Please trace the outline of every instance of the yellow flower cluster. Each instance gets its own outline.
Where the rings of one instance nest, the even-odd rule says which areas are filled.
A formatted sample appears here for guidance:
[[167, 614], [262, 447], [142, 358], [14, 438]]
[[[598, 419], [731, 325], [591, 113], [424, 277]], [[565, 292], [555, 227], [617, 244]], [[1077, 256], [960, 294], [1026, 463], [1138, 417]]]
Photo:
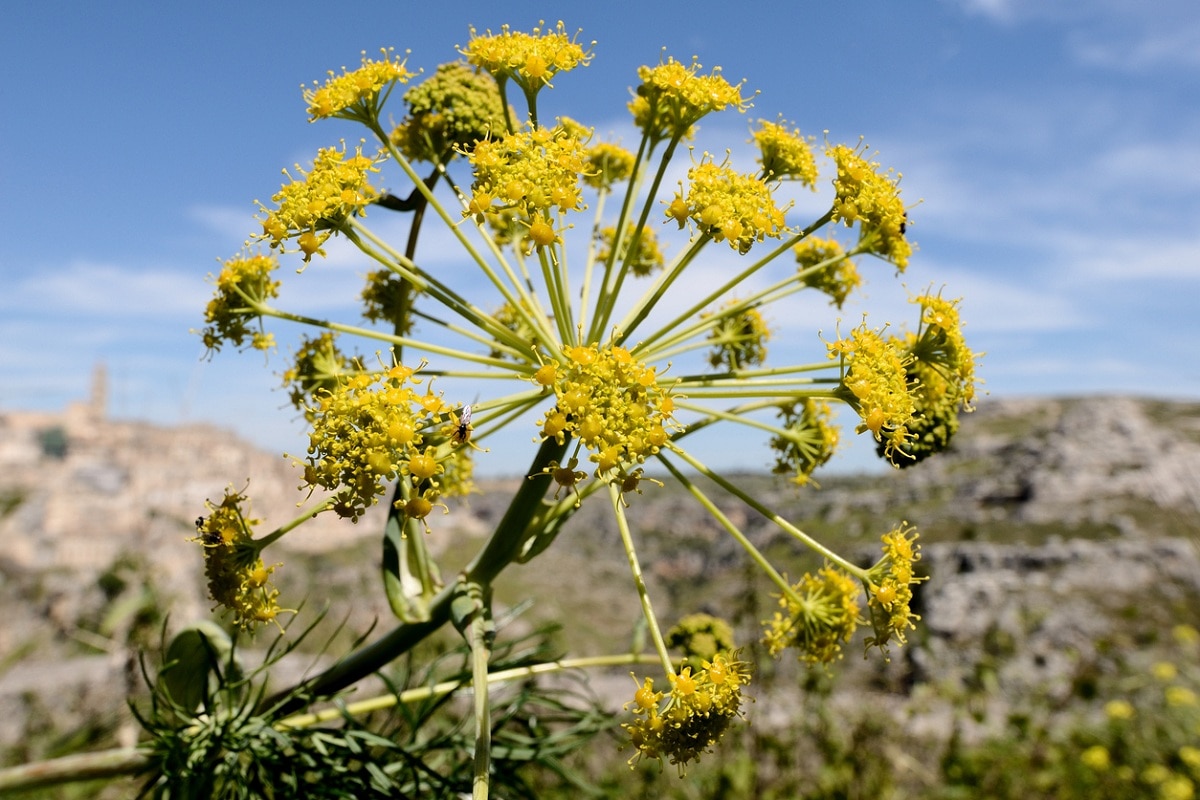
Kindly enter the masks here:
[[790, 130], [783, 124], [760, 120], [760, 127], [753, 132], [753, 141], [759, 148], [761, 155], [759, 160], [762, 167], [763, 180], [795, 180], [814, 189], [818, 174], [816, 162], [811, 146], [811, 140], [803, 137], [797, 129]]
[[[396, 479], [403, 471], [422, 478], [433, 478], [438, 466], [411, 468], [414, 456], [430, 454], [423, 447], [428, 429], [453, 423], [450, 412], [437, 394], [418, 394], [412, 386], [421, 382], [412, 368], [397, 365], [377, 375], [363, 373], [350, 376], [331, 389], [318, 394], [315, 407], [311, 408], [312, 425], [304, 481], [308, 486], [339, 492], [334, 509], [338, 515], [356, 520], [384, 493], [386, 484]], [[436, 482], [429, 482], [424, 493], [436, 492]], [[436, 497], [425, 496], [431, 507]]]
[[[974, 365], [977, 357], [965, 343], [957, 308], [958, 301], [949, 301], [935, 295], [923, 294], [911, 300], [922, 307], [921, 325], [917, 334], [908, 333], [902, 338], [892, 337], [896, 347], [909, 355], [906, 365], [909, 389], [914, 401], [914, 415], [907, 427], [909, 436], [898, 448], [899, 458], [892, 459], [897, 466], [905, 467], [918, 463], [931, 455], [944, 450], [959, 428], [959, 411], [970, 410], [974, 395]], [[886, 443], [880, 442], [877, 446], [880, 455], [886, 457]]]
[[741, 84], [731, 85], [717, 67], [708, 75], [699, 75], [700, 64], [695, 59], [689, 67], [671, 59], [664, 63], [640, 67], [638, 73], [641, 83], [637, 90], [637, 95], [628, 105], [636, 123], [653, 142], [668, 139], [678, 140], [688, 135], [692, 126], [705, 115], [731, 106], [742, 112], [749, 104], [741, 98]]
[[376, 197], [377, 191], [368, 183], [368, 173], [379, 171], [374, 160], [362, 154], [360, 145], [349, 158], [343, 144], [342, 149], [324, 148], [319, 150], [311, 170], [306, 172], [297, 166], [304, 177], [283, 185], [271, 199], [278, 205], [273, 212], [260, 203], [260, 210], [266, 214], [265, 219], [260, 219], [263, 229], [262, 238], [270, 240], [272, 248], [280, 248], [287, 239], [295, 237], [307, 263], [315, 253], [323, 253], [320, 249], [332, 230], [338, 227], [351, 215], [359, 212]]
[[[629, 271], [637, 277], [645, 277], [663, 268], [665, 261], [664, 254], [660, 248], [655, 231], [648, 226], [642, 226], [638, 232], [634, 223], [627, 223], [624, 236], [621, 240], [618, 263], [627, 263]], [[613, 256], [613, 243], [616, 236], [616, 227], [608, 226], [599, 231], [598, 236], [600, 247], [596, 260], [601, 263], [608, 263]], [[634, 243], [632, 253], [629, 251], [630, 242]]]
[[965, 342], [958, 310], [959, 300], [946, 300], [940, 296], [926, 293], [911, 300], [922, 307], [920, 330], [912, 349], [912, 355], [917, 361], [932, 365], [944, 374], [945, 379], [953, 384], [952, 393], [956, 401], [969, 410], [975, 398], [974, 368], [977, 357]]
[[812, 480], [812, 473], [830, 459], [836, 449], [839, 438], [838, 429], [832, 422], [832, 410], [828, 402], [807, 399], [800, 403], [784, 405], [780, 410], [785, 433], [772, 438], [770, 444], [776, 455], [776, 463], [772, 471], [777, 475], [791, 474], [790, 480], [798, 486], [805, 486]]
[[208, 352], [217, 352], [224, 341], [240, 347], [249, 335], [253, 348], [267, 350], [273, 343], [273, 337], [261, 331], [250, 331], [249, 320], [261, 318], [258, 306], [277, 296], [280, 282], [272, 279], [272, 274], [279, 264], [273, 256], [252, 255], [226, 260], [219, 275], [213, 280], [216, 290], [205, 311], [205, 320], [209, 325], [200, 333]]
[[588, 148], [586, 156], [588, 168], [583, 178], [586, 184], [598, 189], [610, 189], [613, 185], [628, 179], [632, 173], [635, 163], [634, 155], [626, 149], [613, 143], [603, 142]]
[[553, 128], [528, 129], [496, 139], [480, 141], [469, 155], [475, 177], [472, 187], [472, 196], [464, 215], [482, 215], [504, 209], [513, 209], [530, 220], [537, 220], [553, 209], [563, 212], [583, 208], [580, 178], [588, 169], [585, 142], [561, 126]]
[[409, 109], [408, 116], [392, 131], [391, 140], [409, 160], [439, 163], [448, 160], [456, 149], [460, 152], [470, 152], [477, 142], [506, 131], [508, 127], [507, 113], [495, 82], [488, 74], [479, 72], [460, 61], [440, 65], [432, 77], [404, 92], [404, 100]]
[[836, 306], [840, 309], [851, 292], [862, 285], [862, 279], [854, 262], [845, 256], [842, 246], [834, 239], [808, 236], [793, 248], [801, 280], [808, 286], [828, 295]]
[[766, 623], [763, 642], [773, 657], [789, 647], [796, 648], [798, 660], [810, 665], [827, 664], [841, 657], [842, 644], [852, 637], [859, 623], [859, 585], [853, 578], [840, 569], [827, 565], [815, 575], [807, 573], [791, 588], [791, 592], [780, 596], [779, 603], [784, 612], [775, 612], [772, 620]]
[[[708, 356], [709, 364], [713, 367], [734, 371], [765, 363], [767, 352], [766, 342], [770, 336], [770, 331], [760, 311], [756, 308], [731, 309], [740, 305], [738, 299], [731, 299], [727, 304], [726, 310], [717, 314], [717, 321], [707, 337], [712, 346]], [[705, 317], [714, 316], [710, 311]]]
[[740, 174], [726, 166], [705, 161], [689, 169], [688, 178], [690, 183], [685, 201], [681, 189], [667, 208], [666, 217], [676, 220], [682, 229], [689, 218], [697, 224], [702, 234], [710, 236], [717, 242], [726, 241], [741, 254], [747, 253], [755, 241], [763, 241], [765, 237], [779, 238], [785, 227], [785, 213], [774, 203], [770, 187], [759, 177]]
[[864, 159], [859, 150], [845, 145], [828, 146], [826, 153], [836, 163], [837, 175], [834, 181], [836, 195], [833, 204], [833, 221], [843, 221], [848, 227], [860, 221], [860, 237], [872, 252], [889, 260], [902, 272], [906, 267], [913, 249], [904, 236], [907, 217], [903, 203], [899, 197], [898, 178], [890, 171], [880, 174], [879, 163]]
[[310, 121], [325, 118], [345, 116], [355, 119], [365, 111], [371, 119], [378, 107], [381, 93], [395, 82], [405, 83], [414, 75], [407, 70], [404, 59], [393, 59], [391, 49], [382, 49], [383, 60], [369, 60], [364, 50], [362, 54], [362, 66], [353, 71], [343, 70], [343, 74], [337, 75], [332, 71], [328, 72], [329, 78], [322, 87], [309, 89], [305, 87], [303, 91], [304, 99], [308, 105]]
[[564, 361], [546, 362], [534, 376], [538, 383], [553, 389], [558, 402], [540, 421], [543, 438], [565, 441], [567, 437], [577, 438], [591, 453], [590, 459], [596, 466], [595, 477], [623, 480], [631, 476], [629, 468], [644, 461], [667, 443], [669, 437], [665, 427], [674, 409], [674, 401], [658, 384], [655, 369], [637, 361], [625, 348], [612, 346], [601, 347], [594, 345], [564, 347]]
[[500, 82], [510, 78], [526, 92], [535, 92], [548, 83], [556, 73], [568, 71], [581, 64], [587, 66], [592, 55], [566, 33], [563, 22], [559, 21], [553, 30], [547, 30], [540, 25], [533, 28], [531, 33], [512, 31], [508, 25], [503, 25], [499, 34], [478, 35], [472, 26], [470, 30], [471, 38], [467, 46], [459, 50], [471, 64], [481, 67]]
[[868, 604], [874, 635], [866, 641], [867, 647], [876, 646], [886, 653], [889, 642], [893, 640], [902, 645], [906, 642], [906, 630], [915, 628], [915, 623], [920, 617], [911, 611], [912, 586], [926, 579], [915, 575], [914, 564], [920, 559], [919, 546], [915, 542], [919, 535], [914, 528], [902, 524], [882, 536], [883, 556], [868, 572], [870, 594]]
[[863, 422], [856, 427], [856, 432], [870, 431], [876, 440], [886, 444], [886, 456], [894, 461], [909, 436], [908, 428], [915, 410], [915, 403], [908, 386], [906, 369], [909, 360], [894, 340], [884, 339], [879, 332], [869, 329], [864, 322], [851, 332], [850, 337], [827, 345], [831, 358], [842, 358], [844, 367], [842, 383], [844, 397], [859, 414]]
[[635, 714], [634, 722], [623, 724], [637, 752], [630, 762], [646, 757], [662, 760], [666, 758], [679, 767], [681, 774], [689, 762], [717, 742], [732, 720], [738, 716], [741, 702], [741, 687], [749, 682], [748, 665], [724, 654], [717, 654], [694, 673], [690, 667], [685, 667], [677, 674], [670, 674], [671, 690], [669, 694], [653, 691], [653, 679], [647, 677], [635, 693], [634, 700], [625, 706]]
[[263, 623], [273, 621], [281, 610], [277, 602], [279, 592], [270, 582], [270, 576], [279, 565], [265, 566], [254, 543], [251, 528], [261, 521], [245, 515], [241, 508], [246, 496], [228, 488], [219, 506], [206, 501], [207, 515], [197, 520], [198, 535], [194, 540], [203, 546], [208, 589], [212, 599], [232, 613], [234, 622], [241, 630], [251, 630]]

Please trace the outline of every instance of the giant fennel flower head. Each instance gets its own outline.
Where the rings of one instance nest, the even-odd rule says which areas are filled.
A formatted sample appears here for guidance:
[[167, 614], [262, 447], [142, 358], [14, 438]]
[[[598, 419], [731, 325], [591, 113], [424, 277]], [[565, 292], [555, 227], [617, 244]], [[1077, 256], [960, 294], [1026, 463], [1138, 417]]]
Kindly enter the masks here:
[[[223, 343], [267, 345], [274, 325], [315, 327], [284, 374], [289, 395], [310, 426], [301, 487], [321, 498], [312, 514], [331, 512], [361, 525], [377, 503], [386, 515], [382, 591], [408, 628], [368, 652], [397, 655], [449, 618], [454, 595], [423, 541], [454, 534], [432, 511], [470, 488], [475, 466], [525, 476], [483, 548], [458, 573], [482, 608], [506, 565], [535, 558], [549, 546], [569, 547], [562, 527], [583, 503], [605, 503], [614, 522], [662, 676], [639, 679], [626, 729], [637, 755], [686, 766], [702, 755], [740, 715], [751, 666], [736, 657], [727, 629], [695, 617], [669, 638], [686, 653], [672, 658], [639, 562], [638, 497], [675, 482], [775, 585], [778, 609], [763, 623], [766, 649], [814, 666], [831, 664], [860, 627], [871, 626], [876, 646], [901, 645], [915, 622], [916, 529], [892, 527], [878, 563], [863, 567], [833, 551], [698, 455], [707, 451], [737, 453], [739, 465], [760, 451], [762, 464], [803, 488], [838, 449], [837, 406], [896, 464], [912, 464], [943, 448], [974, 396], [976, 356], [964, 342], [957, 301], [921, 294], [916, 332], [866, 319], [829, 339], [796, 333], [795, 296], [808, 291], [840, 309], [863, 283], [905, 268], [913, 254], [898, 176], [859, 145], [825, 144], [832, 171], [822, 182], [811, 139], [783, 118], [751, 125], [752, 155], [735, 141], [682, 154], [702, 119], [748, 110], [746, 83], [667, 55], [637, 70], [628, 111], [641, 140], [629, 148], [576, 119], [538, 117], [542, 93], [571, 90], [571, 70], [590, 63], [594, 54], [562, 25], [472, 34], [458, 61], [442, 65], [402, 94], [391, 90], [417, 75], [390, 52], [304, 92], [310, 118], [361, 122], [368, 139], [324, 148], [259, 209], [260, 238], [271, 251], [227, 262], [201, 334], [211, 352]], [[259, 551], [292, 525], [255, 540], [235, 498], [211, 510], [201, 529], [214, 597], [247, 625], [278, 612]], [[359, 319], [327, 319], [280, 309], [276, 264], [319, 259], [336, 247], [368, 266]], [[824, 566], [790, 581], [755, 547], [713, 492], [734, 498], [797, 546], [815, 552]], [[776, 196], [787, 181], [825, 192], [829, 210], [812, 220]], [[342, 354], [347, 341], [370, 342], [374, 359]], [[432, 228], [438, 250], [427, 254], [422, 233]], [[869, 255], [895, 267], [872, 274]], [[407, 225], [396, 242], [393, 212]]]

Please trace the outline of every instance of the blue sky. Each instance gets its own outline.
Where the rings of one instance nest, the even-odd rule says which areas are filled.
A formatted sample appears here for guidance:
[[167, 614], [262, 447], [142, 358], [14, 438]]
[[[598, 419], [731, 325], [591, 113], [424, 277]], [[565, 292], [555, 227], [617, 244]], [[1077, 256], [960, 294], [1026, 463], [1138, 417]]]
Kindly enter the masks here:
[[[760, 92], [750, 113], [705, 120], [699, 145], [741, 152], [751, 120], [782, 115], [809, 134], [852, 143], [863, 135], [881, 162], [901, 171], [918, 251], [903, 282], [911, 291], [944, 284], [948, 295], [962, 297], [969, 342], [988, 354], [979, 369], [991, 396], [1116, 393], [1200, 399], [1200, 11], [1194, 1], [974, 0], [969, 2], [755, 3], [752, 13], [712, 2], [621, 4], [360, 2], [350, 6], [300, 1], [285, 3], [25, 3], [7, 9], [3, 36], [0, 137], [0, 409], [59, 409], [85, 395], [94, 363], [108, 366], [113, 415], [162, 422], [213, 421], [274, 450], [302, 451], [301, 429], [276, 390], [291, 335], [280, 329], [281, 352], [264, 365], [261, 355], [224, 351], [208, 362], [196, 335], [210, 290], [204, 279], [255, 230], [253, 201], [277, 191], [282, 170], [359, 131], [341, 123], [308, 124], [298, 88], [385, 46], [412, 51], [408, 66], [430, 71], [468, 40], [468, 26], [529, 28], [543, 17], [596, 42], [592, 66], [561, 77], [543, 112], [567, 114], [634, 143], [624, 109], [637, 67], [667, 53], [686, 62], [691, 56]], [[333, 255], [310, 270], [292, 298], [305, 312], [349, 315], [361, 265]], [[867, 308], [873, 321], [910, 320], [903, 289], [885, 264], [860, 264], [869, 279], [865, 301], [839, 315], [852, 326]], [[839, 314], [813, 307], [810, 318], [777, 320], [786, 343], [821, 357], [817, 328], [830, 332]], [[765, 466], [767, 453], [714, 440], [708, 460], [732, 466]], [[859, 446], [841, 463], [852, 469], [867, 449]], [[816, 198], [801, 197], [797, 208], [819, 208]]]

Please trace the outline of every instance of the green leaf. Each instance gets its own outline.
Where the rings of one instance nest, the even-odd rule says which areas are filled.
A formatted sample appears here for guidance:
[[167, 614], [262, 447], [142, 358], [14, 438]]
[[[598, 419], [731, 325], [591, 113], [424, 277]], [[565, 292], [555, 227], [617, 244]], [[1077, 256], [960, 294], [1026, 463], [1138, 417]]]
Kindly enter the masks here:
[[165, 664], [159, 674], [159, 680], [167, 695], [180, 707], [189, 712], [195, 711], [201, 704], [208, 693], [210, 675], [221, 673], [222, 668], [228, 666], [240, 672], [236, 660], [232, 656], [232, 642], [227, 632], [213, 621], [201, 620], [181, 630], [172, 640], [167, 650]]
[[405, 536], [401, 514], [391, 514], [387, 520], [383, 541], [382, 571], [385, 591], [390, 607], [397, 618], [406, 623], [418, 623], [428, 621], [431, 617], [430, 609], [433, 598], [442, 585], [440, 573], [428, 552], [423, 534], [415, 533]]

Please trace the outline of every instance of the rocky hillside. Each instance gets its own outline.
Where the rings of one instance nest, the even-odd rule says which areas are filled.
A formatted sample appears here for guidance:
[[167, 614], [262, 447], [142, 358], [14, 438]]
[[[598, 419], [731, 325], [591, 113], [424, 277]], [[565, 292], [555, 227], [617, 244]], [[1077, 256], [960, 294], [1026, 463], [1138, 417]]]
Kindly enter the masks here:
[[[918, 598], [925, 621], [909, 647], [886, 667], [847, 658], [848, 681], [860, 680], [900, 698], [930, 680], [962, 686], [975, 678], [984, 660], [1001, 685], [1014, 689], [1055, 680], [1100, 657], [1113, 642], [1152, 642], [1177, 621], [1200, 626], [1200, 404], [1117, 398], [987, 401], [966, 420], [951, 453], [911, 468], [871, 477], [824, 477], [821, 489], [799, 489], [765, 476], [741, 475], [737, 480], [813, 533], [870, 561], [879, 535], [904, 519], [921, 529], [928, 580]], [[121, 713], [125, 694], [138, 685], [133, 648], [151, 644], [168, 610], [173, 624], [208, 614], [198, 548], [187, 541], [206, 498], [218, 498], [231, 481], [240, 487], [248, 477], [256, 514], [273, 526], [297, 515], [294, 467], [209, 426], [167, 428], [107, 420], [94, 408], [80, 407], [62, 415], [0, 413], [0, 599], [7, 618], [0, 632], [0, 752], [17, 761], [45, 751], [57, 734], [90, 726], [99, 741], [134, 735]], [[529, 618], [566, 618], [563, 644], [578, 652], [597, 652], [624, 643], [638, 613], [614, 527], [601, 502], [583, 507], [535, 567], [517, 567], [505, 574], [498, 601], [542, 600]], [[648, 489], [631, 508], [659, 612], [666, 618], [704, 609], [740, 619], [746, 638], [770, 605], [769, 589], [741, 591], [746, 565], [737, 547], [680, 488]], [[378, 517], [354, 525], [322, 518], [288, 541], [280, 576], [285, 595], [319, 586], [320, 598], [359, 629], [390, 615], [377, 595]], [[500, 482], [439, 522], [438, 547], [450, 562], [500, 516], [510, 487]], [[722, 499], [722, 510], [794, 575], [816, 565], [741, 503]], [[627, 693], [628, 675], [621, 674], [619, 694]]]

